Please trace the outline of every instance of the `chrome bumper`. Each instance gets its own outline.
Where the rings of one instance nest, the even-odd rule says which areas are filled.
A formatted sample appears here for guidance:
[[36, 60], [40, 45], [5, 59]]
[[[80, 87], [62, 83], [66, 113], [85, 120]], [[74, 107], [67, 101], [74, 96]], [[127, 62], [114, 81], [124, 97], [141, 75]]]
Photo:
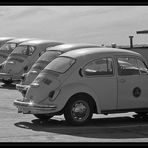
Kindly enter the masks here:
[[20, 80], [22, 78], [20, 76], [7, 74], [8, 73], [0, 73], [0, 81], [5, 80], [10, 80], [8, 79], [16, 80]]
[[16, 84], [16, 89], [20, 91], [21, 91], [27, 87], [29, 86], [27, 85]]
[[18, 113], [31, 114], [40, 114], [44, 113], [42, 114], [46, 113], [50, 113], [50, 112], [55, 110], [57, 109], [56, 105], [41, 105], [30, 102], [24, 102], [19, 100], [15, 100], [13, 104], [18, 108]]

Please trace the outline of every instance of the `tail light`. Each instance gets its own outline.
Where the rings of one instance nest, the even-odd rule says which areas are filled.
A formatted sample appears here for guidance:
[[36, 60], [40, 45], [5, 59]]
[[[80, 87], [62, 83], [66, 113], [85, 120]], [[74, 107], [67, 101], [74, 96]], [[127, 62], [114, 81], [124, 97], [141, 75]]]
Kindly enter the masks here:
[[28, 88], [26, 88], [21, 91], [21, 92], [23, 96], [24, 98], [27, 92]]

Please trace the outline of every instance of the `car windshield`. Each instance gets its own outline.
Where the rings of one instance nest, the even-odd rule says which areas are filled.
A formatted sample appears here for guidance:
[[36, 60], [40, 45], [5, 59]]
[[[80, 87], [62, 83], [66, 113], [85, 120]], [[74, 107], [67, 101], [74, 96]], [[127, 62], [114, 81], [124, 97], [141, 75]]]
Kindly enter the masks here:
[[54, 71], [60, 73], [65, 73], [75, 62], [75, 60], [71, 58], [67, 57], [59, 57], [55, 59], [45, 67], [45, 70], [49, 70]]
[[17, 44], [15, 43], [7, 43], [3, 45], [0, 47], [0, 50], [7, 51], [12, 51], [16, 48]]
[[13, 50], [12, 54], [15, 53], [29, 56], [32, 55], [35, 49], [35, 47], [26, 45], [21, 45], [17, 47], [16, 47], [14, 51]]

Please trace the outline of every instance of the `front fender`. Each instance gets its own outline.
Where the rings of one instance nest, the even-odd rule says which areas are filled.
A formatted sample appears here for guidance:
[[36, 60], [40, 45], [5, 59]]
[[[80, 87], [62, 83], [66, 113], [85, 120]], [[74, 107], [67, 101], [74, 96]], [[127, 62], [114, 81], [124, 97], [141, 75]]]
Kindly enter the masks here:
[[101, 113], [101, 110], [99, 102], [99, 98], [95, 92], [90, 88], [87, 86], [83, 84], [77, 83], [73, 84], [70, 84], [63, 86], [60, 92], [55, 101], [56, 105], [57, 103], [59, 107], [58, 106], [59, 110], [62, 110], [65, 106], [67, 102], [70, 98], [71, 97], [75, 94], [80, 93], [86, 93], [90, 95], [94, 100], [96, 104], [97, 109], [97, 113]]

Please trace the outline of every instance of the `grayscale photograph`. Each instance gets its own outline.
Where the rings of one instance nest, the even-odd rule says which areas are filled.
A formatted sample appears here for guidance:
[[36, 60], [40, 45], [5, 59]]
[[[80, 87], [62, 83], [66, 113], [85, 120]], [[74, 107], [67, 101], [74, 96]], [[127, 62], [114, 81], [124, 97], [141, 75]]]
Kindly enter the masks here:
[[8, 5], [4, 6], [0, 5], [0, 103], [0, 142], [34, 142], [57, 143], [64, 142], [69, 143], [73, 142], [108, 143], [132, 142], [136, 143], [141, 142], [148, 142], [148, 16], [148, 6], [141, 6], [95, 5], [60, 5], [46, 5], [42, 6], [36, 5]]

